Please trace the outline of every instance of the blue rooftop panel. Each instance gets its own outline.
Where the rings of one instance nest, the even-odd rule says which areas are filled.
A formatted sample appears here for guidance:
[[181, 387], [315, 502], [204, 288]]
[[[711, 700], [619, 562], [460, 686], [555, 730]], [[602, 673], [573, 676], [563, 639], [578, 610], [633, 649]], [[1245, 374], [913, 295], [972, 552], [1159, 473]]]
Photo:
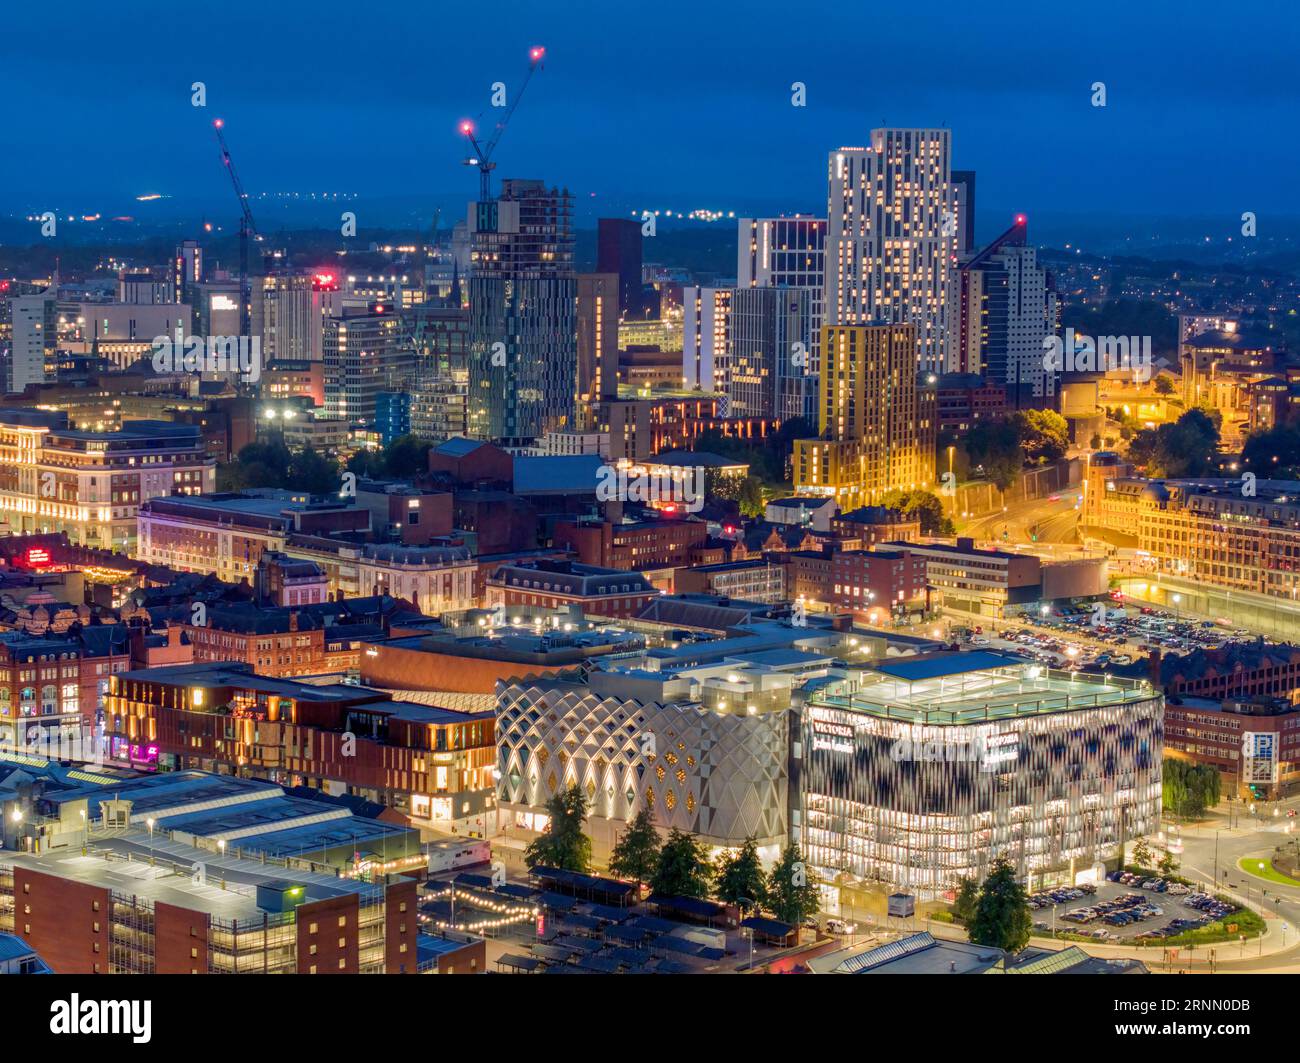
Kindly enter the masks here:
[[910, 682], [991, 669], [1000, 669], [1024, 664], [1024, 658], [988, 651], [973, 651], [943, 654], [906, 659], [873, 665], [873, 670], [898, 679]]

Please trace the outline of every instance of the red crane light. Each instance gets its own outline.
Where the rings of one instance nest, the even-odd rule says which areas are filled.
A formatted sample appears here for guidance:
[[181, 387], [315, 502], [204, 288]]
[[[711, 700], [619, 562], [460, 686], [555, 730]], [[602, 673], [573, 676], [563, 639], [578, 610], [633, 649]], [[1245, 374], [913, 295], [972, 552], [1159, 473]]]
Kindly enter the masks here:
[[463, 134], [470, 135], [473, 131], [473, 124], [467, 120], [460, 123], [460, 130]]
[[545, 55], [545, 49], [542, 47], [533, 47], [530, 51], [530, 58], [534, 61], [540, 60]]
[[219, 129], [224, 126], [224, 120], [220, 118], [214, 119], [214, 127]]

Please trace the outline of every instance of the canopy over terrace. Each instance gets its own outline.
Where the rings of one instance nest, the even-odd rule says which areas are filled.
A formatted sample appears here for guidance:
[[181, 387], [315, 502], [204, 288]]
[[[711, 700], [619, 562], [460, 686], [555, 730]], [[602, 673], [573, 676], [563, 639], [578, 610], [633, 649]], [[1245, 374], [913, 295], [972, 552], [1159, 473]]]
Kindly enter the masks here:
[[1143, 680], [1053, 670], [1015, 656], [986, 651], [926, 654], [881, 664], [846, 678], [827, 681], [809, 698], [812, 702], [915, 723], [938, 724], [970, 724], [991, 720], [1117, 704], [1154, 696], [1150, 684]]

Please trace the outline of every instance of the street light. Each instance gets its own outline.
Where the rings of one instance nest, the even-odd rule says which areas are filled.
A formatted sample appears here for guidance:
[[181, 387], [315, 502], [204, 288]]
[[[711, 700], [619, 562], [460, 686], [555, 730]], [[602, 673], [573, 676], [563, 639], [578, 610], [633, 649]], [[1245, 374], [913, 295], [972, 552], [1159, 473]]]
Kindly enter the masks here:
[[154, 866], [153, 835], [155, 820], [151, 817], [146, 820], [146, 824], [149, 832], [150, 846], [150, 865]]

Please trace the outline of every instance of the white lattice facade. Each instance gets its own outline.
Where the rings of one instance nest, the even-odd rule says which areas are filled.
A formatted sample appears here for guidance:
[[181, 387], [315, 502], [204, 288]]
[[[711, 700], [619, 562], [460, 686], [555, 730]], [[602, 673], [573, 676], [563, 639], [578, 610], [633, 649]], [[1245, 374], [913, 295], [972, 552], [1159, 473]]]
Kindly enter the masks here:
[[642, 807], [651, 807], [658, 828], [688, 830], [709, 846], [734, 847], [753, 835], [760, 846], [783, 846], [787, 837], [789, 710], [756, 713], [715, 711], [694, 704], [652, 703], [598, 696], [582, 684], [544, 680], [538, 684], [520, 680], [498, 686], [497, 721], [499, 815], [506, 832], [528, 828], [552, 796], [576, 782], [591, 801], [587, 829], [599, 861]]

